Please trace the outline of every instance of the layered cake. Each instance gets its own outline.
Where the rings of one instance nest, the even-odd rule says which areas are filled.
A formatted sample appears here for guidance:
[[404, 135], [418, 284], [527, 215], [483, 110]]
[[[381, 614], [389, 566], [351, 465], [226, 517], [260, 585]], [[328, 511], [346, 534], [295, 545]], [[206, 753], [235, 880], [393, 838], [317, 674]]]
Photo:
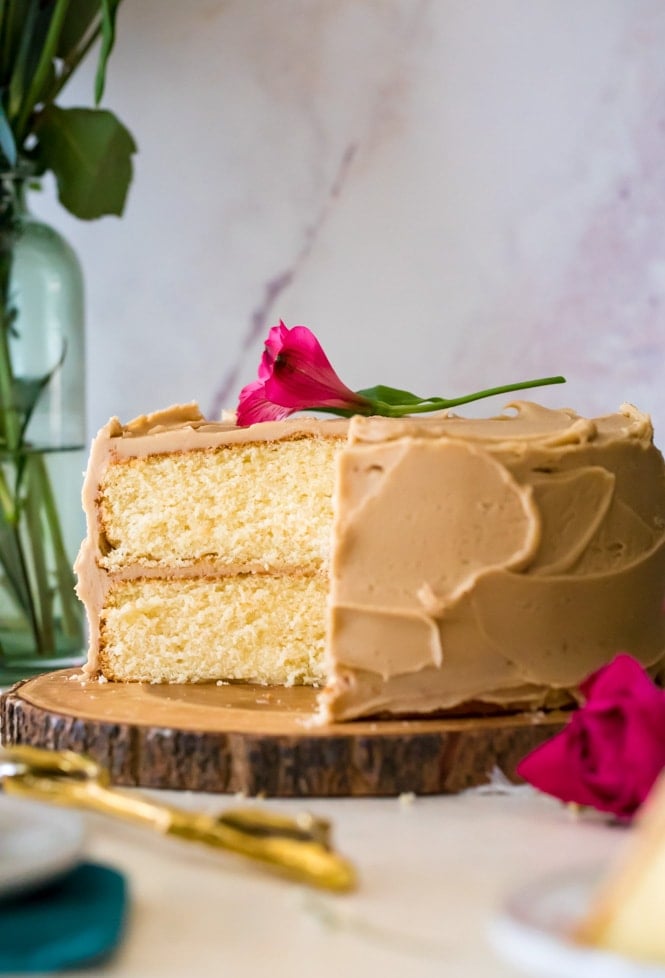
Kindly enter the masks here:
[[625, 650], [656, 672], [665, 656], [665, 464], [654, 444], [649, 418], [630, 406], [595, 421], [519, 400], [497, 418], [477, 420], [439, 414], [423, 418], [290, 419], [244, 426], [207, 421], [193, 404], [122, 423], [112, 419], [94, 441], [84, 488], [88, 533], [77, 561], [78, 593], [86, 605], [90, 627], [89, 674], [124, 682], [233, 682], [320, 685], [320, 719], [342, 720], [369, 715], [554, 707], [574, 697], [583, 677]]
[[86, 606], [90, 627], [89, 672], [99, 671], [109, 680], [183, 683], [222, 680], [270, 684], [321, 683], [324, 677], [325, 611], [330, 546], [334, 460], [344, 441], [347, 423], [309, 420], [263, 424], [250, 429], [206, 422], [194, 404], [140, 417], [124, 427], [114, 418], [94, 440], [83, 490], [88, 532], [77, 560], [78, 592]]

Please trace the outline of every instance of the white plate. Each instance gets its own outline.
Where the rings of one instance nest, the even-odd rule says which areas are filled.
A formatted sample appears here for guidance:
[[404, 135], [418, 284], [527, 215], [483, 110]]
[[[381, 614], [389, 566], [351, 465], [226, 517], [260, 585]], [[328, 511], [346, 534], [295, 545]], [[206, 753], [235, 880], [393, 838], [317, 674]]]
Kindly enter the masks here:
[[665, 967], [635, 960], [589, 948], [575, 943], [569, 937], [572, 928], [585, 912], [600, 879], [601, 871], [597, 868], [580, 870], [543, 879], [515, 893], [507, 902], [501, 914], [491, 923], [490, 938], [497, 952], [534, 978], [665, 978]]
[[77, 813], [8, 796], [0, 795], [0, 897], [4, 898], [31, 889], [56, 877], [75, 865], [80, 860], [84, 839], [83, 820]]

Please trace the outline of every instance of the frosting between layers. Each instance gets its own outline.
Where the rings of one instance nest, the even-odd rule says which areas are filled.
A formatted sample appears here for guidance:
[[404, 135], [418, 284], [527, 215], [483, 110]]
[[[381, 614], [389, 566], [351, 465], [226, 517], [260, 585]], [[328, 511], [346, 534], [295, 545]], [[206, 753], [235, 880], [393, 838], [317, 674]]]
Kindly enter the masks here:
[[482, 421], [445, 417], [414, 419], [353, 418], [347, 447], [339, 459], [327, 655], [328, 684], [320, 699], [323, 719], [343, 719], [379, 712], [421, 712], [450, 708], [467, 701], [538, 707], [551, 700], [553, 690], [574, 692], [586, 675], [621, 651], [628, 651], [648, 666], [660, 665], [665, 651], [665, 465], [653, 443], [650, 419], [627, 404], [615, 415], [590, 421], [568, 410], [552, 411], [527, 402], [514, 403], [515, 416]]

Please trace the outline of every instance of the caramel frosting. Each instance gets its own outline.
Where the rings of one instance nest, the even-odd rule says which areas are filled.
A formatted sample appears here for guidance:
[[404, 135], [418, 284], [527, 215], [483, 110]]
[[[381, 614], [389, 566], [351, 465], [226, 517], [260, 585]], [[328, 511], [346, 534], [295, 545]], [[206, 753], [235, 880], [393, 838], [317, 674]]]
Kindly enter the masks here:
[[536, 708], [574, 694], [584, 677], [621, 651], [629, 652], [649, 667], [658, 668], [665, 653], [665, 464], [653, 441], [650, 418], [626, 404], [617, 414], [589, 421], [568, 410], [550, 410], [528, 402], [515, 402], [500, 419], [475, 420], [444, 416], [417, 419], [353, 418], [347, 444], [338, 461], [328, 639], [328, 684], [321, 697], [321, 718], [340, 720], [379, 712], [414, 713], [449, 709], [469, 702]]
[[[112, 418], [93, 442], [83, 494], [88, 533], [77, 560], [78, 594], [87, 606], [91, 640], [88, 673], [97, 669], [97, 631], [109, 578], [160, 575], [159, 569], [133, 567], [110, 575], [100, 566], [101, 536], [96, 502], [105, 467], [127, 459], [251, 442], [330, 436], [346, 439], [337, 463], [327, 639], [327, 684], [320, 696], [320, 720], [341, 720], [384, 712], [405, 714], [464, 708], [468, 704], [537, 709], [574, 697], [582, 679], [620, 651], [629, 652], [656, 673], [665, 657], [665, 462], [654, 444], [650, 418], [626, 404], [615, 414], [589, 420], [568, 409], [554, 410], [517, 400], [500, 417], [478, 420], [443, 414], [399, 419], [355, 417], [349, 420], [290, 419], [241, 428], [230, 422], [208, 422], [194, 403], [138, 418], [126, 425]], [[169, 577], [202, 575], [209, 569], [202, 563], [169, 570]]]

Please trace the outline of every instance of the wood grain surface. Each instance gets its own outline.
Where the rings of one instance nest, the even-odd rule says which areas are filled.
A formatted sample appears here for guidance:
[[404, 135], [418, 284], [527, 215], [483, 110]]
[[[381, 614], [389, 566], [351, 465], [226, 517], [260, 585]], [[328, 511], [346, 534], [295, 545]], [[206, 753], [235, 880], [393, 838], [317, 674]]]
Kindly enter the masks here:
[[569, 716], [564, 712], [471, 718], [378, 719], [323, 726], [312, 724], [317, 690], [305, 687], [264, 687], [244, 685], [160, 685], [83, 682], [76, 670], [58, 670], [22, 682], [2, 696], [0, 712], [3, 742], [72, 750], [88, 754], [108, 768], [113, 782], [118, 785], [274, 796], [393, 796], [408, 792], [419, 794], [450, 793], [486, 782], [495, 766], [514, 779], [516, 765], [526, 753], [562, 728]]

